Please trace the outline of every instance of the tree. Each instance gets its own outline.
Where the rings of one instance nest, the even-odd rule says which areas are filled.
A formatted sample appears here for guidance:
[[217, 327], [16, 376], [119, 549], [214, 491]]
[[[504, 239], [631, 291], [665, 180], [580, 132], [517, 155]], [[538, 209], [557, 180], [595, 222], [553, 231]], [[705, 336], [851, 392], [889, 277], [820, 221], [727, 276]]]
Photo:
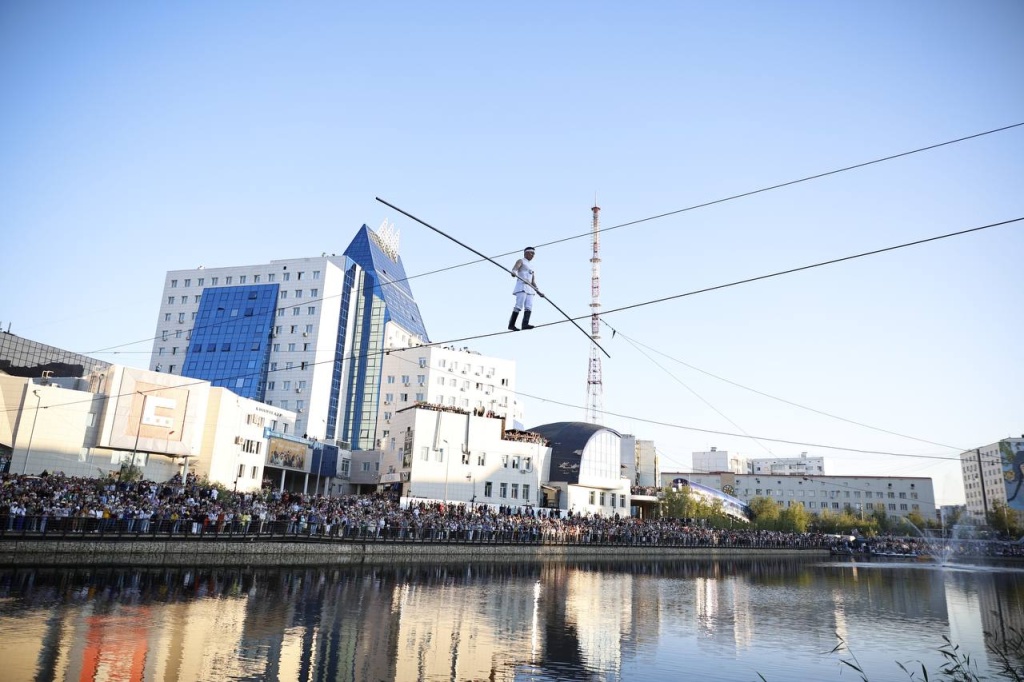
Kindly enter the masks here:
[[750, 502], [749, 506], [754, 517], [754, 525], [756, 529], [771, 530], [776, 530], [779, 522], [779, 508], [776, 502], [772, 498], [761, 496], [753, 498]]
[[992, 509], [988, 512], [987, 517], [988, 525], [1001, 534], [1009, 538], [1016, 538], [1021, 536], [1022, 532], [1019, 518], [1016, 510], [1009, 508], [1007, 504], [998, 501], [992, 503]]
[[793, 504], [781, 511], [779, 518], [779, 522], [784, 531], [801, 533], [806, 532], [812, 517], [803, 504]]

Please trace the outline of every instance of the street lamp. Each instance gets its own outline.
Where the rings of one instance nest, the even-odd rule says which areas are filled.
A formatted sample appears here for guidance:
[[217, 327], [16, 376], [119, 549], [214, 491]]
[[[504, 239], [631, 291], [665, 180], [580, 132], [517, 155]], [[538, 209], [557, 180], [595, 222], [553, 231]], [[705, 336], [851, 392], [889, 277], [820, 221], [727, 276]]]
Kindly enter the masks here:
[[142, 408], [139, 417], [136, 437], [131, 460], [131, 470], [128, 475], [132, 475], [135, 465], [136, 458], [143, 420], [146, 410], [146, 401], [149, 395], [140, 391], [138, 393], [143, 396]]
[[448, 440], [443, 440], [444, 447], [441, 448], [442, 458], [445, 462], [445, 474], [444, 497], [444, 501], [448, 502], [448, 480], [450, 465], [450, 463], [446, 457], [446, 451], [448, 448]]
[[27, 467], [31, 450], [32, 442], [40, 408], [41, 397], [40, 392], [37, 388], [33, 393], [36, 397], [37, 401], [37, 407], [34, 416], [26, 451], [25, 461], [23, 469], [23, 475], [27, 474]]
[[323, 454], [323, 444], [319, 442], [318, 438], [314, 437], [312, 447], [314, 451], [318, 456], [318, 468], [316, 480], [316, 490], [315, 494], [319, 495], [321, 472], [322, 472]]

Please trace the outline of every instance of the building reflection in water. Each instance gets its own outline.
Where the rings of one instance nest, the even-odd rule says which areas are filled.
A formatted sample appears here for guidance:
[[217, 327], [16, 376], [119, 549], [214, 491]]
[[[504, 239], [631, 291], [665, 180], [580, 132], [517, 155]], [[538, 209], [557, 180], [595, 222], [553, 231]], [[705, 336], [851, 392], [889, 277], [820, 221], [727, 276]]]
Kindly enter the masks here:
[[[909, 566], [857, 566], [768, 559], [724, 561], [421, 565], [342, 568], [250, 569], [10, 569], [0, 572], [0, 646], [5, 680], [140, 680], [181, 681], [230, 678], [280, 680], [509, 680], [530, 675], [547, 679], [618, 679], [655, 664], [659, 673], [710, 670], [749, 657], [781, 679], [786, 665], [805, 666], [804, 657], [831, 650], [838, 636], [857, 647], [861, 663], [882, 666], [878, 679], [893, 673], [892, 661], [922, 658], [916, 652], [938, 649], [944, 634], [987, 670], [986, 640], [1024, 630], [1024, 579], [1021, 572], [985, 569], [950, 571]], [[882, 649], [877, 662], [862, 652]]]

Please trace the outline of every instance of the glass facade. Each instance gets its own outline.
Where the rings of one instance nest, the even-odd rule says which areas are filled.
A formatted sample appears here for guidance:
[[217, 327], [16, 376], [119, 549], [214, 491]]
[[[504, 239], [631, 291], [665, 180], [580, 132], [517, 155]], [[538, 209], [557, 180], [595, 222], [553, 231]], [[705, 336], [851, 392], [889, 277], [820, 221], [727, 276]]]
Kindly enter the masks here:
[[266, 383], [278, 289], [277, 283], [204, 289], [181, 375], [208, 381], [214, 386], [224, 387], [241, 396], [261, 401], [265, 399]]
[[[418, 307], [413, 298], [400, 257], [389, 255], [375, 234], [364, 224], [345, 252], [347, 266], [341, 300], [341, 316], [336, 347], [328, 436], [349, 442], [353, 450], [373, 449], [380, 390], [382, 357], [385, 341], [386, 322], [393, 322], [414, 336], [429, 341]], [[335, 416], [343, 400], [344, 408], [341, 412], [342, 423], [338, 425]]]
[[0, 332], [0, 370], [12, 376], [35, 378], [40, 378], [45, 370], [51, 372], [53, 377], [82, 377], [93, 371], [104, 372], [110, 367], [110, 363], [23, 338], [7, 332]]

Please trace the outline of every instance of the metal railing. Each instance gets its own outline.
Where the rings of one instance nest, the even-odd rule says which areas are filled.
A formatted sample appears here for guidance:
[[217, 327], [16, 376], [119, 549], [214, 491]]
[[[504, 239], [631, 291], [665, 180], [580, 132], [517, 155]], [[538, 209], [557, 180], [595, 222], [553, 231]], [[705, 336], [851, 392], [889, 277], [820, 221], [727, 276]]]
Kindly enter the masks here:
[[204, 518], [156, 519], [130, 519], [75, 517], [19, 516], [1, 515], [0, 520], [0, 539], [125, 540], [215, 540], [404, 543], [428, 544], [507, 545], [515, 544], [662, 547], [724, 547], [758, 549], [828, 549], [828, 540], [816, 534], [766, 536], [746, 531], [680, 532], [669, 530], [611, 530], [568, 525], [555, 528], [535, 525], [432, 523], [381, 526], [373, 522], [341, 523], [306, 519], [245, 520], [238, 518], [219, 522]]

